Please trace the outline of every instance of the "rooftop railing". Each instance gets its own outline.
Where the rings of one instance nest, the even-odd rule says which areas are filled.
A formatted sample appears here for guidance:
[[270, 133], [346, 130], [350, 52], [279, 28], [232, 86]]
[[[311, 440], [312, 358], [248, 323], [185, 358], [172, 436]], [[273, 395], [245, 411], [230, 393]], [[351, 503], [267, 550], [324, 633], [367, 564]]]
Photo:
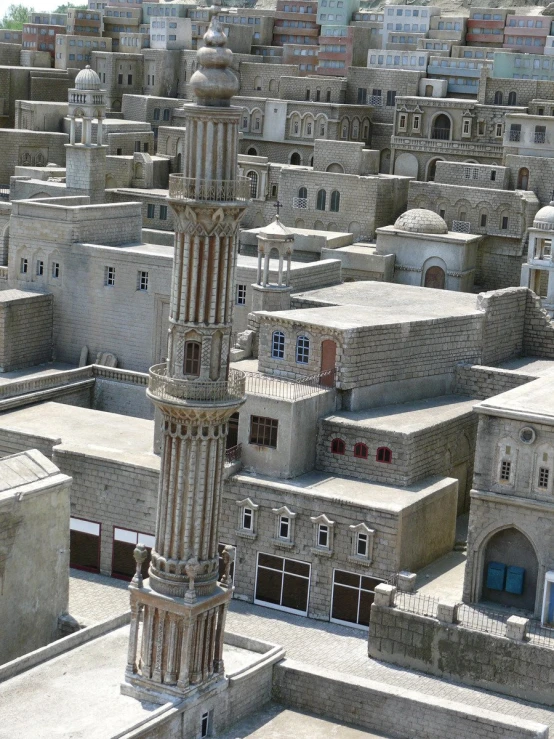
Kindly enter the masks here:
[[254, 372], [244, 371], [246, 383], [245, 389], [247, 393], [281, 398], [288, 400], [295, 400], [333, 388], [335, 383], [335, 370], [326, 372], [299, 380], [287, 379]]
[[191, 200], [212, 202], [247, 201], [250, 197], [250, 178], [240, 176], [233, 180], [199, 180], [178, 174], [171, 174], [169, 178], [169, 198], [174, 199]]
[[209, 403], [230, 402], [242, 400], [245, 394], [245, 377], [243, 372], [235, 369], [230, 369], [228, 381], [215, 381], [196, 379], [183, 379], [171, 378], [167, 376], [167, 367], [164, 363], [152, 366], [149, 372], [150, 377], [148, 389], [149, 393], [157, 398], [171, 402], [180, 401], [187, 403]]

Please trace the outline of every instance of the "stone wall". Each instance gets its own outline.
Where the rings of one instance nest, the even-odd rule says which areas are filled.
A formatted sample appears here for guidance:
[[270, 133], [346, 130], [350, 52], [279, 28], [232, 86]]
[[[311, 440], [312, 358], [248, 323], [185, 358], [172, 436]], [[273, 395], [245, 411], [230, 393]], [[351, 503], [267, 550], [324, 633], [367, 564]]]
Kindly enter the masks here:
[[274, 668], [273, 700], [288, 706], [349, 723], [353, 722], [362, 729], [380, 732], [399, 737], [416, 736], [420, 739], [444, 739], [449, 736], [458, 739], [548, 739], [548, 728], [535, 722], [500, 715], [481, 708], [471, 707], [432, 696], [359, 678], [351, 678], [311, 666], [307, 666], [286, 659]]
[[53, 296], [46, 294], [42, 295], [18, 290], [5, 290], [0, 293], [0, 372], [6, 372], [51, 361], [53, 348]]
[[503, 636], [468, 629], [456, 624], [444, 624], [433, 618], [375, 604], [371, 608], [371, 615], [368, 652], [370, 657], [403, 667], [418, 670], [445, 678], [514, 696], [527, 700], [553, 705], [554, 665], [554, 651], [525, 642], [514, 641]]
[[477, 399], [486, 399], [519, 386], [536, 379], [535, 377], [515, 371], [476, 365], [461, 364], [456, 366], [453, 393], [468, 396]]
[[[514, 287], [480, 294], [477, 303], [477, 307], [485, 312], [485, 317], [481, 358], [481, 365], [493, 365], [522, 354], [524, 339], [524, 330], [528, 324], [526, 307], [528, 298], [532, 293], [526, 288], [518, 288]], [[536, 352], [524, 352], [529, 355]], [[554, 340], [554, 329], [551, 334]]]
[[16, 166], [28, 164], [35, 166], [44, 166], [48, 163], [54, 163], [64, 167], [66, 159], [65, 145], [70, 140], [66, 134], [58, 133], [50, 133], [39, 131], [15, 130], [2, 129], [0, 140], [0, 183], [7, 184], [14, 173]]
[[534, 294], [531, 290], [527, 290], [525, 313], [523, 344], [523, 354], [529, 356], [536, 356], [550, 359], [554, 358], [554, 325], [551, 321], [548, 314], [542, 309], [540, 298]]
[[129, 416], [152, 420], [154, 416], [154, 406], [146, 396], [145, 387], [140, 385], [133, 385], [101, 378], [96, 378], [94, 386], [92, 407], [97, 410]]

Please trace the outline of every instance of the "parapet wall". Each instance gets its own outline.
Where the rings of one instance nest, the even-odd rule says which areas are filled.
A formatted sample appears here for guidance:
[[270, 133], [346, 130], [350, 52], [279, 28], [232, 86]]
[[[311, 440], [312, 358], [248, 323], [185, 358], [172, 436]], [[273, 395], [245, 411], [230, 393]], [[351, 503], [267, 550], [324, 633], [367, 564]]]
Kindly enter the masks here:
[[461, 364], [456, 366], [453, 393], [468, 396], [479, 400], [486, 399], [520, 386], [537, 378], [533, 376], [520, 373], [516, 371], [508, 370], [492, 367], [476, 365]]
[[507, 717], [484, 709], [464, 705], [432, 696], [359, 678], [353, 678], [288, 660], [273, 667], [273, 699], [284, 705], [346, 722], [351, 722], [364, 729], [381, 732], [398, 737], [416, 736], [420, 739], [444, 739], [449, 736], [463, 739], [548, 739], [548, 728], [535, 722], [520, 720], [512, 716]]

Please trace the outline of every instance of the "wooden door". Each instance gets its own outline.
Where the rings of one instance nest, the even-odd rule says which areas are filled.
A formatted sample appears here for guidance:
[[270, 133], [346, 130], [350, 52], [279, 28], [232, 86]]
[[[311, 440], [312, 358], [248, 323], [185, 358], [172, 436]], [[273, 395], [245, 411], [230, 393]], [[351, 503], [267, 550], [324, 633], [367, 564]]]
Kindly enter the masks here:
[[426, 287], [438, 289], [445, 289], [445, 272], [440, 266], [434, 266], [429, 268], [426, 272], [425, 277], [425, 281], [424, 286]]
[[322, 378], [322, 385], [329, 387], [335, 387], [335, 376], [334, 372], [336, 368], [336, 343], [331, 340], [323, 340], [321, 347], [321, 374], [326, 373]]

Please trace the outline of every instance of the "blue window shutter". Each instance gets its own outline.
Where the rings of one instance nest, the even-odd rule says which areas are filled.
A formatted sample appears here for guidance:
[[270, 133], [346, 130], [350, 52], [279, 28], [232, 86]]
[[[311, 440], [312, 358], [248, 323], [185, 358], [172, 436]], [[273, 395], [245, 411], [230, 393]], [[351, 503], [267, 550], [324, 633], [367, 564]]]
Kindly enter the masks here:
[[507, 570], [505, 590], [510, 593], [521, 595], [523, 591], [525, 569], [517, 566], [509, 566]]
[[487, 574], [486, 585], [487, 589], [503, 591], [504, 587], [506, 572], [506, 567], [504, 564], [496, 562], [490, 562], [487, 569]]

